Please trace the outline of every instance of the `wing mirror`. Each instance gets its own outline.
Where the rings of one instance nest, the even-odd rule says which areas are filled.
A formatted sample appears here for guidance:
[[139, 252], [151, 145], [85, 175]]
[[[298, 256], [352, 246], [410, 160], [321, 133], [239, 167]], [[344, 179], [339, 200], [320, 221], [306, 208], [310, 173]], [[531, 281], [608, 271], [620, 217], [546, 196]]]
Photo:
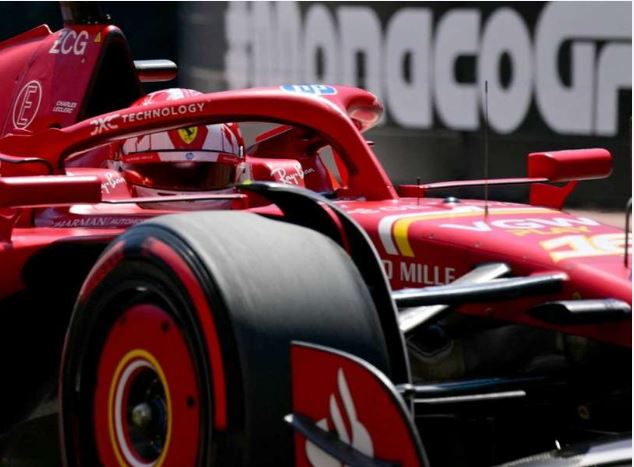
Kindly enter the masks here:
[[574, 189], [579, 180], [599, 179], [608, 177], [612, 171], [612, 156], [608, 150], [600, 148], [568, 150], [532, 153], [528, 155], [528, 178], [544, 178], [551, 182], [569, 182], [561, 187], [539, 183], [532, 184], [529, 195], [530, 204], [558, 209], [562, 208], [566, 199]]
[[565, 182], [575, 180], [599, 179], [608, 177], [612, 171], [612, 156], [608, 150], [600, 148], [568, 150], [532, 153], [528, 155], [528, 178], [545, 178], [552, 182]]

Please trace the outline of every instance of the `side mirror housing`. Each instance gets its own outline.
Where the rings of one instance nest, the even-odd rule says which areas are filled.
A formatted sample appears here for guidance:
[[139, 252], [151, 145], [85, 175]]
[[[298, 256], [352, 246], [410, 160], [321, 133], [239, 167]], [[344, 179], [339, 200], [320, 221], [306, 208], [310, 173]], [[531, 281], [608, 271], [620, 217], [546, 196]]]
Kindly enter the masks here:
[[552, 182], [564, 182], [576, 180], [585, 180], [606, 178], [612, 173], [612, 156], [608, 150], [600, 148], [568, 150], [532, 153], [528, 155], [528, 178], [545, 178]]
[[530, 204], [533, 205], [561, 209], [566, 199], [574, 189], [579, 180], [599, 179], [608, 177], [612, 171], [612, 156], [608, 150], [600, 148], [568, 150], [532, 153], [528, 155], [528, 178], [543, 178], [551, 182], [569, 182], [561, 187], [540, 183], [532, 183], [529, 195]]

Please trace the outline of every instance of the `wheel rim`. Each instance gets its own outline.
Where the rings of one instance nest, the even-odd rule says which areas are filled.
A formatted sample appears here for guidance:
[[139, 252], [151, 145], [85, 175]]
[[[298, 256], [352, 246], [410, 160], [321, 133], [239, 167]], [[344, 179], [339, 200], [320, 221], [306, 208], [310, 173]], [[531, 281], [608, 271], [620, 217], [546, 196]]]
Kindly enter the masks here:
[[168, 386], [163, 372], [155, 358], [144, 350], [134, 350], [127, 353], [121, 361], [110, 386], [109, 403], [109, 429], [111, 438], [115, 439], [123, 457], [129, 464], [141, 466], [161, 464], [166, 453], [164, 449], [168, 445], [171, 432], [171, 404]]
[[[130, 384], [127, 396], [123, 401], [122, 411], [115, 411], [115, 416], [126, 417], [123, 432], [127, 433], [127, 437], [135, 450], [145, 462], [152, 462], [159, 459], [168, 438], [168, 418], [169, 408], [168, 395], [156, 369], [141, 360], [137, 364], [143, 364], [136, 373], [134, 379]], [[117, 421], [115, 417], [115, 426], [117, 426]]]
[[108, 333], [97, 366], [97, 383], [94, 400], [94, 428], [99, 459], [103, 464], [139, 467], [161, 466], [177, 461], [179, 465], [195, 465], [200, 435], [200, 395], [194, 365], [184, 337], [176, 323], [166, 311], [155, 305], [143, 304], [134, 306], [124, 311]]

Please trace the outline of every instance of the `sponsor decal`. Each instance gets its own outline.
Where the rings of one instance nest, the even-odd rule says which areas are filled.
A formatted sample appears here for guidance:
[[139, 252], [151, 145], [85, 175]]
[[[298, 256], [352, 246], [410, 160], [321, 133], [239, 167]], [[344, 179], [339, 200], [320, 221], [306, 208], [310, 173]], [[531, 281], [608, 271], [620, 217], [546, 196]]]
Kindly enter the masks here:
[[[324, 431], [328, 431], [332, 441], [338, 440], [370, 458], [363, 465], [379, 465], [424, 466], [428, 465], [422, 455], [422, 451], [410, 412], [390, 381], [374, 367], [350, 355], [326, 348], [316, 348], [293, 341], [291, 349], [292, 399], [292, 414], [306, 417]], [[310, 444], [302, 433], [295, 431], [295, 463], [298, 467], [319, 466], [343, 467], [342, 464]]]
[[[625, 246], [625, 233], [607, 233], [592, 236], [580, 235], [568, 235], [547, 240], [540, 242], [540, 246], [549, 252], [550, 257], [555, 263], [565, 259], [587, 257], [615, 255], [623, 255]], [[631, 237], [628, 242], [631, 249]]]
[[406, 261], [402, 261], [394, 262], [390, 260], [382, 260], [383, 266], [387, 276], [390, 281], [396, 278], [404, 283], [421, 285], [425, 286], [436, 285], [443, 285], [452, 282], [456, 279], [456, 272], [455, 268], [436, 265], [417, 263]]
[[284, 85], [280, 87], [281, 90], [292, 93], [297, 93], [311, 95], [333, 95], [337, 94], [336, 88], [327, 85], [315, 84], [307, 85], [306, 83], [301, 85]]
[[[619, 93], [632, 87], [631, 67], [632, 45], [631, 4], [618, 2], [550, 2], [541, 7], [517, 5], [496, 5], [483, 9], [460, 5], [448, 7], [422, 6], [412, 3], [401, 7], [320, 2], [231, 2], [225, 12], [225, 73], [230, 87], [236, 89], [296, 79], [312, 82], [337, 83], [364, 87], [382, 99], [389, 119], [403, 128], [422, 129], [441, 127], [459, 131], [477, 131], [482, 123], [484, 81], [489, 85], [488, 112], [490, 127], [499, 134], [510, 134], [533, 119], [540, 119], [548, 129], [560, 134], [614, 136], [618, 131]], [[243, 32], [258, 30], [254, 36]]]
[[303, 170], [299, 164], [294, 169], [292, 173], [287, 172], [286, 168], [282, 167], [275, 168], [271, 170], [271, 176], [277, 181], [284, 184], [293, 185], [303, 185], [303, 181], [306, 175], [314, 172], [315, 171], [312, 167], [305, 170]]
[[90, 135], [92, 136], [100, 134], [105, 131], [111, 130], [119, 128], [117, 124], [112, 122], [112, 120], [118, 118], [120, 114], [116, 114], [96, 119], [90, 121], [90, 124], [93, 125], [93, 129]]
[[221, 153], [219, 153], [217, 157], [217, 161], [221, 163], [235, 163], [240, 161], [242, 159], [238, 156], [233, 154]]
[[184, 104], [174, 106], [123, 114], [115, 114], [91, 120], [90, 123], [94, 127], [91, 133], [92, 136], [100, 134], [105, 131], [117, 129], [119, 125], [113, 121], [120, 117], [123, 123], [128, 123], [161, 117], [176, 116], [202, 112], [206, 103], [194, 103], [186, 105]]
[[89, 33], [84, 30], [78, 33], [70, 28], [61, 30], [58, 38], [53, 43], [49, 50], [49, 54], [56, 54], [67, 55], [71, 54], [77, 56], [83, 56], [86, 50], [89, 38]]
[[471, 223], [459, 224], [441, 224], [440, 227], [445, 228], [471, 231], [478, 232], [491, 232], [498, 228], [520, 237], [528, 235], [553, 235], [565, 233], [581, 233], [590, 231], [589, 226], [599, 226], [599, 222], [583, 217], [567, 218], [569, 217], [554, 217], [552, 218], [535, 218], [503, 219], [487, 221], [476, 221]]
[[116, 173], [106, 173], [105, 177], [106, 181], [101, 184], [102, 193], [110, 194], [111, 190], [114, 190], [118, 185], [125, 184], [125, 181], [123, 177]]
[[77, 107], [77, 102], [58, 100], [52, 110], [53, 112], [58, 113], [71, 114]]
[[[321, 419], [315, 424], [326, 432], [334, 429], [339, 439], [367, 456], [372, 457], [374, 452], [372, 439], [367, 429], [358, 419], [354, 401], [343, 371], [340, 367], [337, 373], [337, 383], [338, 393], [329, 395], [329, 416]], [[327, 454], [312, 443], [306, 439], [305, 448], [305, 454], [311, 464], [317, 467], [341, 467], [342, 465], [339, 461]]]
[[13, 112], [13, 124], [15, 128], [26, 129], [33, 121], [39, 110], [42, 96], [42, 87], [39, 81], [33, 80], [27, 83], [19, 92], [15, 101]]
[[197, 103], [176, 105], [174, 106], [136, 112], [123, 114], [122, 119], [124, 123], [139, 121], [163, 117], [183, 115], [203, 112], [206, 103], [199, 102]]
[[100, 216], [91, 217], [67, 219], [57, 220], [52, 223], [52, 227], [63, 228], [122, 228], [132, 226], [145, 220], [144, 218], [122, 217]]
[[191, 144], [195, 140], [198, 133], [198, 127], [194, 126], [192, 127], [182, 128], [177, 130], [177, 132], [182, 141], [187, 144]]
[[121, 160], [126, 163], [150, 162], [157, 162], [162, 160], [157, 153], [132, 153], [134, 154], [122, 155]]
[[[413, 257], [415, 256], [410, 243], [409, 232], [410, 226], [415, 223], [433, 220], [484, 216], [484, 208], [477, 206], [461, 206], [449, 210], [433, 211], [421, 213], [399, 214], [384, 217], [379, 223], [378, 228], [379, 237], [387, 253], [391, 255], [401, 255], [407, 257]], [[524, 214], [553, 214], [558, 212], [550, 209], [535, 207], [525, 207], [509, 208], [503, 207], [489, 209], [489, 216]]]

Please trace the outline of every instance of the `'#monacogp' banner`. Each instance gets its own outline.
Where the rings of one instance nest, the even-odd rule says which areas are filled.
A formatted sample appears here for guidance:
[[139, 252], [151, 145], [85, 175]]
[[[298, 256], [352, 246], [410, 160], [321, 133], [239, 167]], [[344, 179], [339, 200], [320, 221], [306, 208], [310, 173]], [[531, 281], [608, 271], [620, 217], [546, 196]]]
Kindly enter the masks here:
[[181, 37], [179, 59], [181, 83], [204, 91], [256, 86], [307, 83], [347, 84], [363, 87], [378, 95], [387, 109], [380, 125], [368, 135], [376, 143], [375, 150], [394, 181], [411, 183], [419, 176], [426, 181], [483, 177], [484, 84], [488, 82], [490, 176], [524, 176], [527, 154], [534, 151], [603, 146], [613, 152], [615, 169], [610, 179], [583, 183], [570, 200], [582, 199], [621, 210], [631, 195], [630, 125], [632, 74], [632, 7], [630, 2], [233, 2], [187, 3], [179, 7]]
[[543, 5], [527, 4], [494, 5], [487, 8], [470, 4], [459, 6], [445, 4], [422, 6], [413, 3], [339, 4], [279, 2], [257, 2], [251, 3], [231, 2], [225, 12], [225, 76], [230, 88], [290, 82], [360, 84], [383, 98], [390, 120], [403, 127], [424, 129], [441, 126], [456, 130], [478, 130], [483, 105], [482, 90], [487, 79], [489, 88], [489, 115], [491, 128], [499, 133], [509, 133], [521, 128], [533, 105], [546, 126], [556, 133], [565, 134], [613, 136], [618, 132], [618, 99], [620, 90], [631, 89], [631, 4], [626, 2], [555, 2]]

